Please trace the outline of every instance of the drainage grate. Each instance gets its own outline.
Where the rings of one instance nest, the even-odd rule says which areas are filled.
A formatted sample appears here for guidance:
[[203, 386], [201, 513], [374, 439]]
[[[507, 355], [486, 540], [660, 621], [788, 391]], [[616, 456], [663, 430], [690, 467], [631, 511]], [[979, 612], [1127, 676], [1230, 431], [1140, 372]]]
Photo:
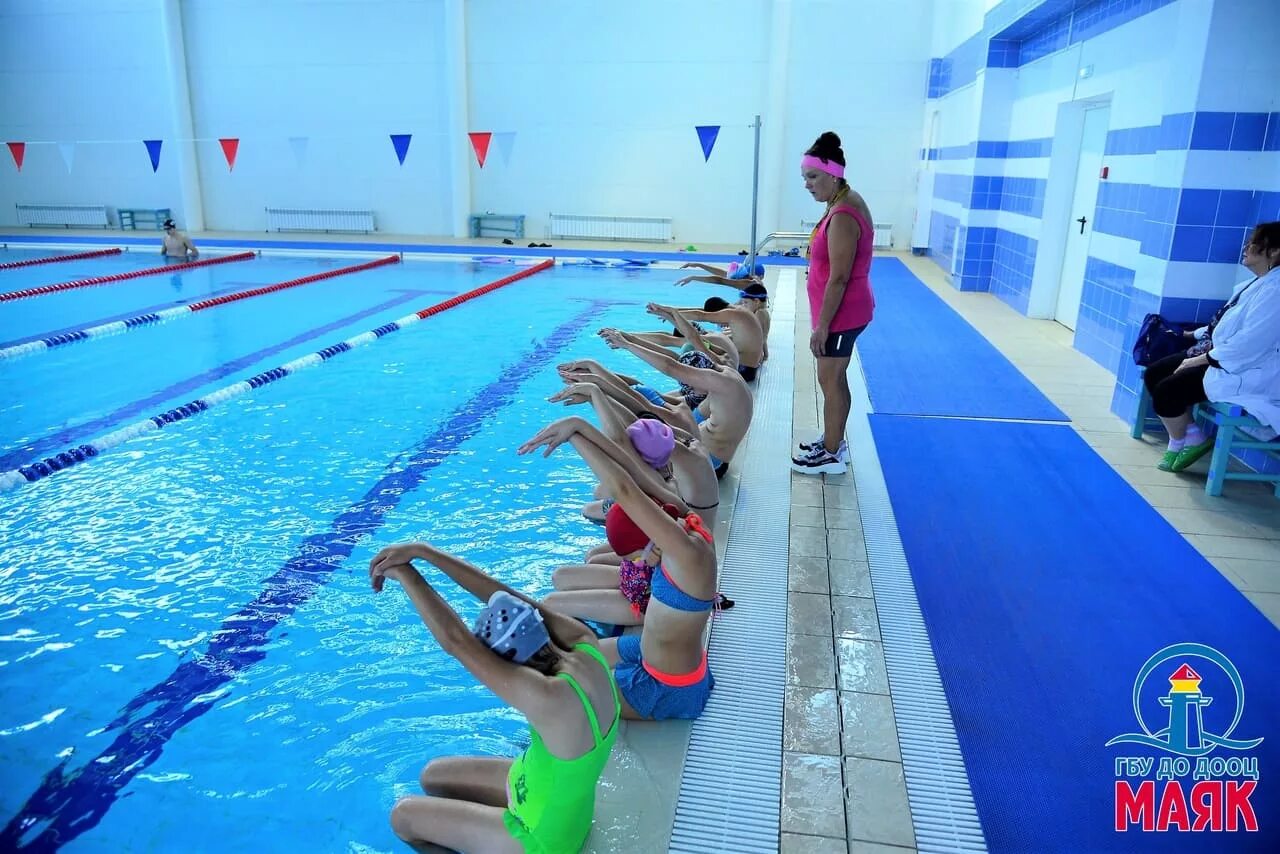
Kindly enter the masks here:
[[986, 846], [949, 709], [919, 606], [867, 417], [871, 408], [859, 362], [849, 375], [854, 407], [847, 430], [872, 581], [917, 848], [921, 852], [986, 851]]
[[780, 463], [789, 452], [791, 431], [795, 270], [782, 270], [773, 289], [770, 360], [759, 376], [752, 427], [734, 465], [741, 465], [739, 488], [721, 570], [721, 585], [738, 603], [713, 623], [707, 659], [718, 683], [702, 716], [693, 724], [676, 807], [669, 851], [700, 854], [711, 851], [777, 853], [779, 842], [782, 738], [785, 674], [790, 467]]

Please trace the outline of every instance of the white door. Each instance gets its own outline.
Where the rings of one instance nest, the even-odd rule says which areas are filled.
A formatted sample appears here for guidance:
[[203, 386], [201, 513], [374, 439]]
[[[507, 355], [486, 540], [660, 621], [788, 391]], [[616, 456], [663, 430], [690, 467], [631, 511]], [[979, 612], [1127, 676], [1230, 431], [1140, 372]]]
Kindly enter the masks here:
[[1090, 243], [1107, 132], [1109, 124], [1109, 106], [1087, 109], [1084, 116], [1083, 134], [1069, 221], [1065, 224], [1068, 232], [1055, 315], [1056, 321], [1072, 330], [1076, 328]]

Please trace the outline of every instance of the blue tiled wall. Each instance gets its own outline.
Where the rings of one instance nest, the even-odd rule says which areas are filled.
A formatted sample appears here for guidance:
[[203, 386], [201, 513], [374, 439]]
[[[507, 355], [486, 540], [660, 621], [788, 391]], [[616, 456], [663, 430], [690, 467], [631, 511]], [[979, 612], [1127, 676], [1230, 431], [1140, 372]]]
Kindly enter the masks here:
[[1094, 37], [1168, 4], [1174, 0], [1047, 0], [1033, 3], [1026, 0], [1005, 0], [987, 13], [982, 30], [943, 57], [931, 59], [927, 90], [928, 98], [937, 98], [974, 81], [981, 67], [1020, 67], [1056, 51]]
[[999, 209], [1038, 218], [1042, 217], [1047, 181], [1039, 178], [1005, 177], [1002, 182]]
[[934, 261], [945, 271], [949, 272], [951, 268], [955, 250], [957, 233], [959, 229], [959, 222], [957, 218], [945, 215], [936, 210], [932, 212], [930, 223], [929, 252]]
[[1280, 192], [1191, 188], [1171, 188], [1115, 182], [1101, 182], [1093, 226], [1100, 232], [1139, 241], [1141, 254], [1167, 260], [1224, 263], [1237, 261], [1250, 228], [1258, 223], [1280, 219]]
[[935, 176], [933, 192], [934, 198], [964, 204], [968, 204], [972, 192], [973, 176], [966, 174], [940, 173]]
[[1024, 315], [1027, 311], [1038, 243], [1035, 239], [1002, 229], [994, 229], [995, 235], [990, 284], [989, 288], [992, 293], [1012, 306]]
[[1134, 293], [1135, 271], [1089, 256], [1086, 265], [1080, 309], [1076, 327], [1074, 346], [1112, 373], [1117, 373], [1124, 351], [1132, 349], [1132, 342], [1125, 346], [1125, 337], [1133, 334], [1131, 298]]

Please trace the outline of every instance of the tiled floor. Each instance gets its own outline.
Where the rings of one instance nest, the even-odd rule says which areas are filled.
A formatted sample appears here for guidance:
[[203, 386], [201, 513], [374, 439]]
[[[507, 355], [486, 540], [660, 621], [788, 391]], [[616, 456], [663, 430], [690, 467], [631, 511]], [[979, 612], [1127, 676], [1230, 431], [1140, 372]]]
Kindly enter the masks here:
[[[872, 854], [914, 850], [914, 841], [867, 560], [851, 475], [808, 476], [792, 474], [787, 690], [784, 736], [782, 850], [785, 854]], [[1153, 440], [1133, 441], [1125, 423], [1108, 411], [1115, 377], [1071, 347], [1072, 332], [1053, 322], [1030, 320], [988, 294], [960, 293], [947, 284], [941, 270], [929, 260], [898, 254], [909, 268], [998, 348], [1072, 418], [1074, 429], [1272, 621], [1280, 625], [1280, 502], [1266, 485], [1231, 481], [1220, 499], [1204, 495], [1203, 462], [1184, 475], [1163, 474], [1154, 468], [1163, 448]], [[802, 298], [797, 307], [793, 439], [806, 442], [820, 432], [813, 359], [807, 349], [808, 313]]]

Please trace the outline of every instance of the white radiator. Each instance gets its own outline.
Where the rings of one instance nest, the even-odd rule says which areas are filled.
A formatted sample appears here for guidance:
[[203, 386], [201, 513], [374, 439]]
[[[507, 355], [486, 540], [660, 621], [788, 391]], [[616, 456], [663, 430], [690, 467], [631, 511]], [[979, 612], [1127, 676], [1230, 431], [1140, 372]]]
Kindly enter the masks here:
[[109, 227], [106, 205], [15, 204], [19, 225], [36, 226], [60, 226], [65, 227], [82, 226]]
[[662, 242], [673, 240], [672, 220], [668, 218], [594, 216], [556, 214], [549, 214], [549, 236], [560, 238], [574, 238]]
[[266, 207], [267, 230], [286, 231], [339, 232], [361, 232], [370, 233], [374, 231], [374, 212], [369, 210], [301, 209], [278, 208]]
[[[873, 248], [892, 248], [892, 233], [893, 225], [884, 223], [873, 223]], [[801, 230], [806, 231], [811, 231], [819, 225], [817, 221], [801, 220]]]

